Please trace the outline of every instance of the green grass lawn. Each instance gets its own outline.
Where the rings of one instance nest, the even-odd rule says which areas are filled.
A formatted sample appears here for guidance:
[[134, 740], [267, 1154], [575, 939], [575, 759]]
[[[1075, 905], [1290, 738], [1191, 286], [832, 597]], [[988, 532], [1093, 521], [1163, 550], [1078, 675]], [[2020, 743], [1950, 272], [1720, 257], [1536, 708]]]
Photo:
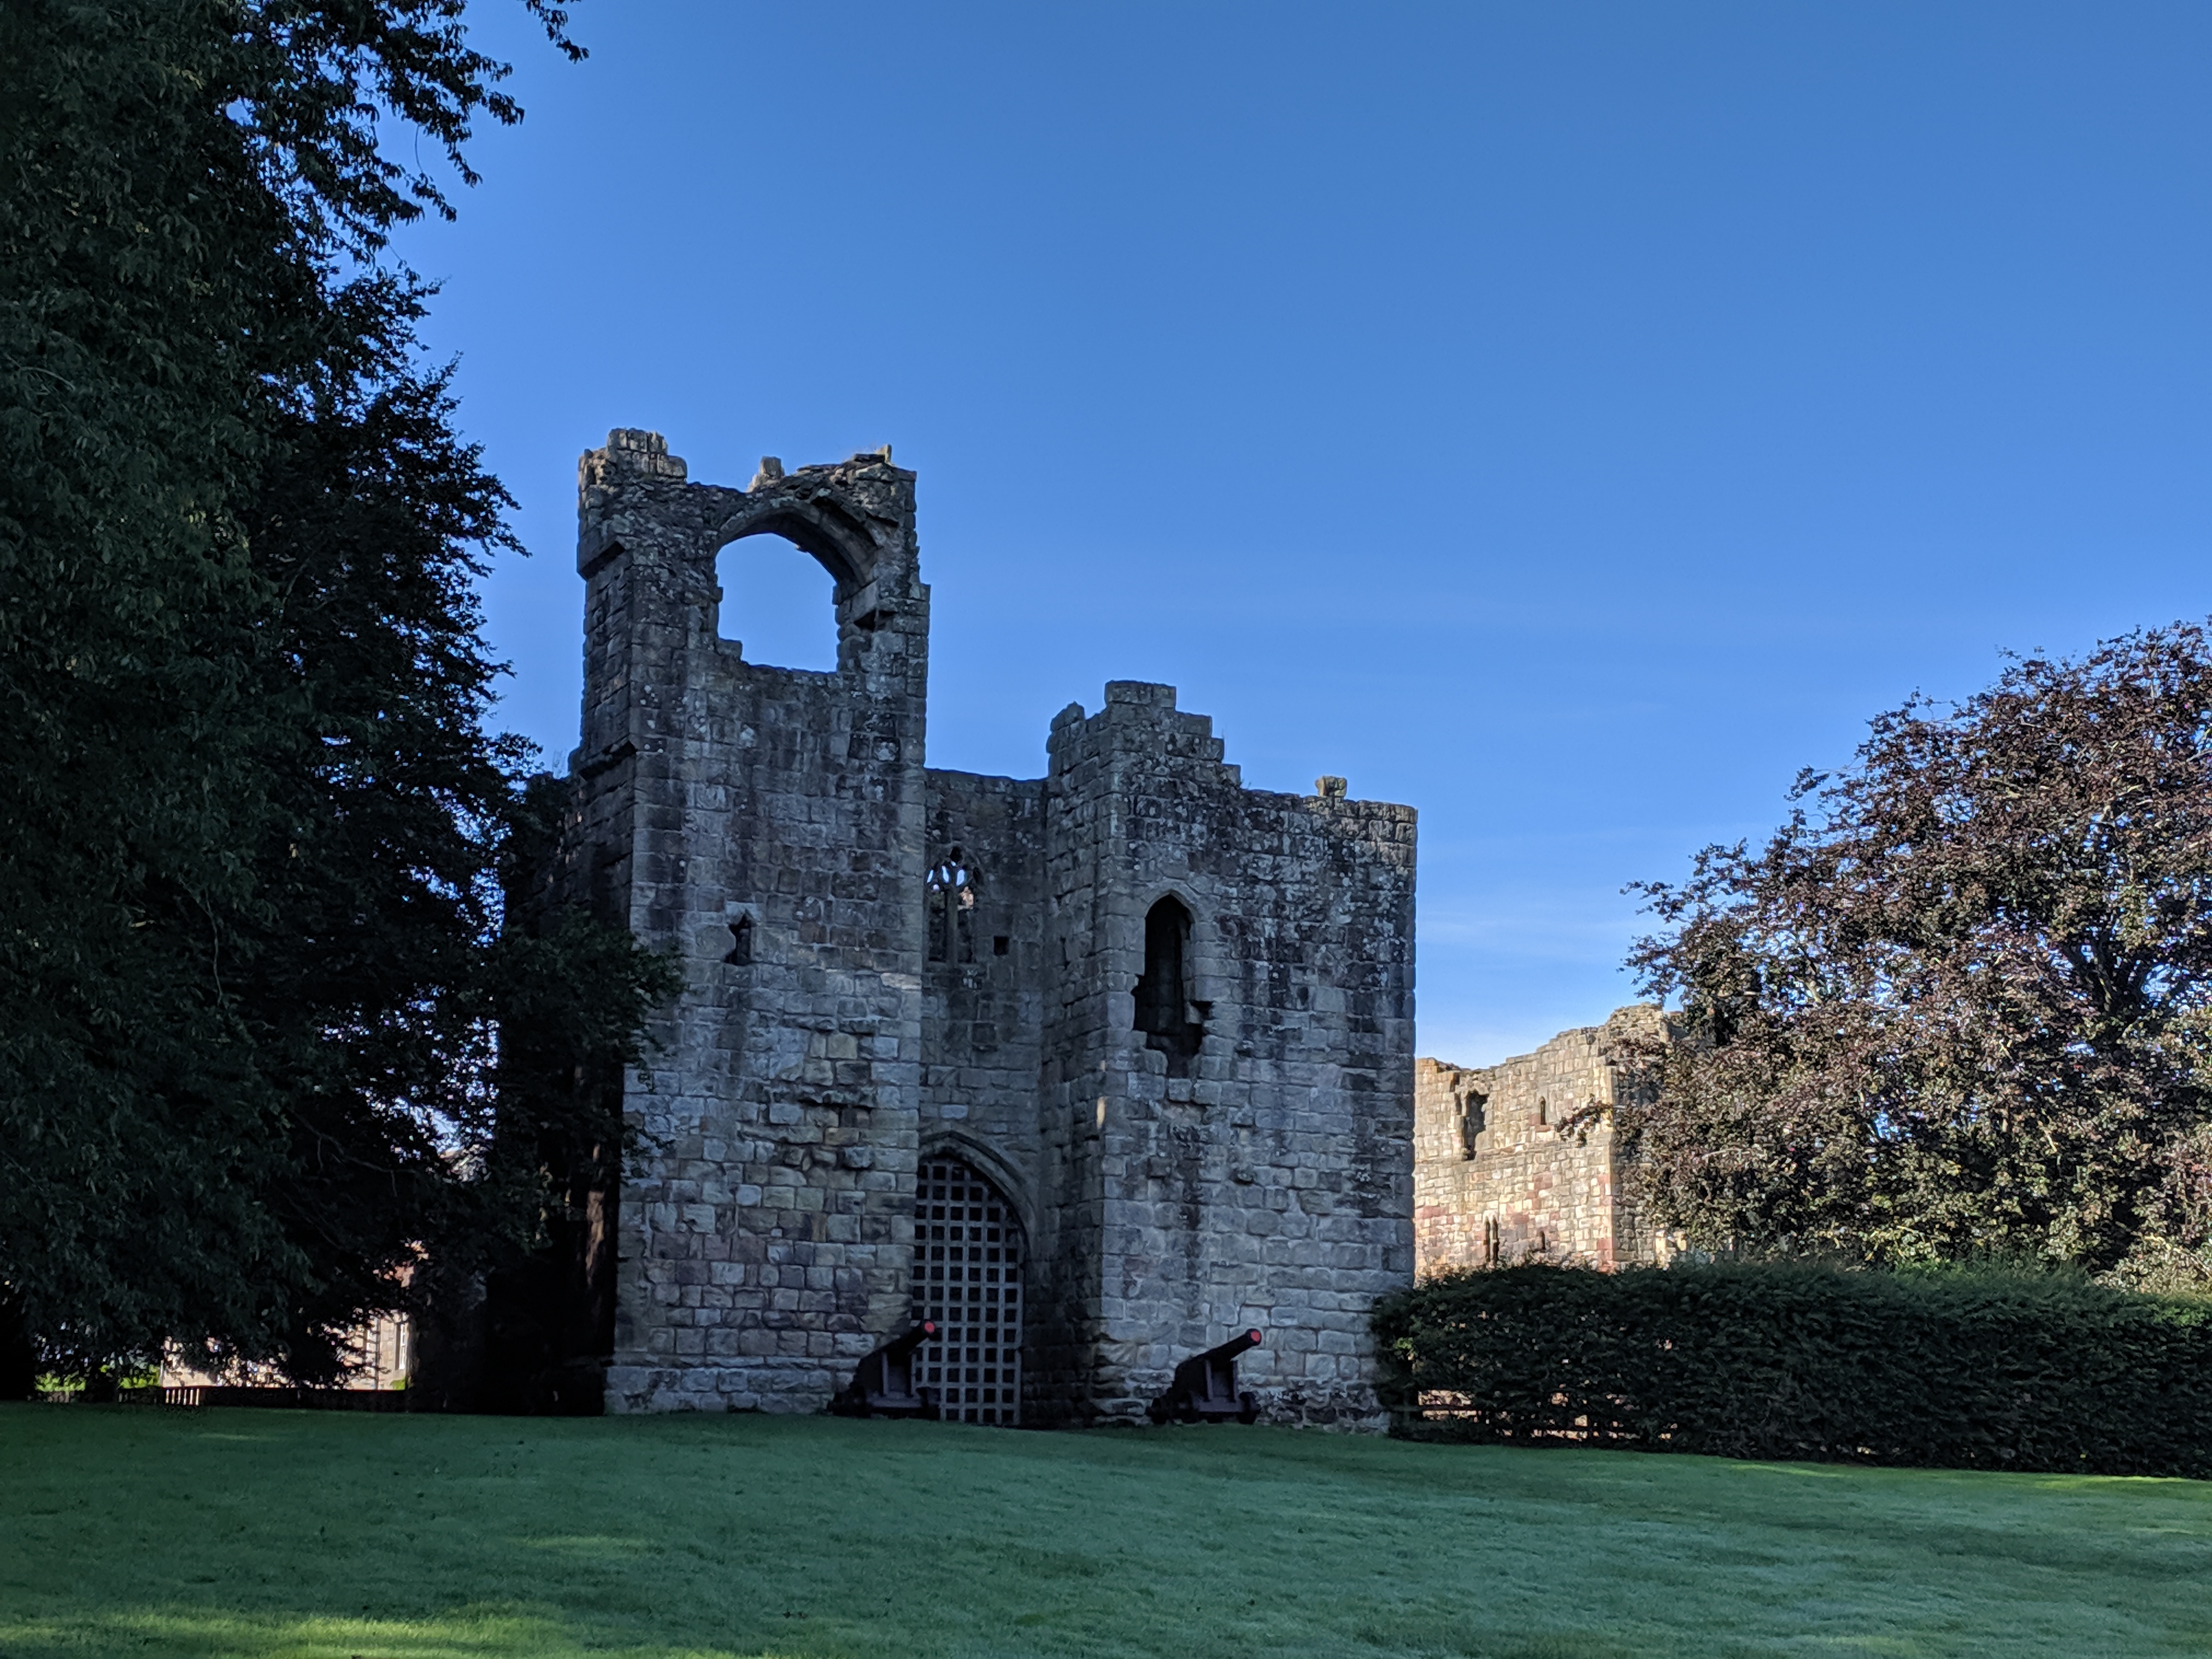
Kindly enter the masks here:
[[509, 1656], [1479, 1655], [1517, 1659], [1671, 1654], [2086, 1655], [2212, 1653], [2212, 1485], [2178, 1481], [1864, 1470], [1608, 1453], [1443, 1447], [1238, 1427], [1068, 1434], [753, 1417], [562, 1420], [0, 1406], [0, 1655], [287, 1656], [287, 1659], [506, 1659]]

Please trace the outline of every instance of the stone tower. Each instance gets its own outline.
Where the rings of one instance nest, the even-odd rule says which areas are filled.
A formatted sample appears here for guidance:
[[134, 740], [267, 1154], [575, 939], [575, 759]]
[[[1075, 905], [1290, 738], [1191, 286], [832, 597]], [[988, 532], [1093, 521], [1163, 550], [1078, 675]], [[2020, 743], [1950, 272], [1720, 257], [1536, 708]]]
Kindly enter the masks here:
[[[1138, 1417], [1180, 1358], [1249, 1325], [1267, 1333], [1242, 1375], [1278, 1420], [1376, 1422], [1366, 1307], [1413, 1275], [1414, 813], [1350, 798], [1334, 778], [1304, 797], [1246, 790], [1206, 718], [1178, 712], [1172, 687], [1115, 682], [1094, 715], [1073, 704], [1052, 722], [1048, 776], [1018, 781], [925, 769], [929, 591], [919, 574], [913, 475], [877, 453], [787, 473], [769, 462], [747, 490], [691, 483], [657, 434], [619, 430], [580, 463], [579, 568], [587, 584], [584, 741], [571, 760], [579, 825], [564, 860], [564, 891], [678, 958], [684, 988], [659, 1019], [651, 1066], [625, 1081], [624, 1111], [641, 1133], [616, 1206], [617, 1306], [608, 1408], [817, 1408], [871, 1347], [925, 1314], [947, 1328], [923, 1360], [951, 1414], [981, 1422], [1077, 1423]], [[751, 664], [719, 632], [715, 555], [729, 541], [780, 534], [816, 557], [834, 578], [838, 666], [819, 673]]]

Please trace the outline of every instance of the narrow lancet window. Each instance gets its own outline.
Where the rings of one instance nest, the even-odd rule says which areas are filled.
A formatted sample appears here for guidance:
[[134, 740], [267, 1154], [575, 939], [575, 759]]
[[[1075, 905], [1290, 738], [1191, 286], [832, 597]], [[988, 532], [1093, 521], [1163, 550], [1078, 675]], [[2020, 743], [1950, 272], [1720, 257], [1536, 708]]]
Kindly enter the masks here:
[[1135, 986], [1135, 1029], [1146, 1033], [1146, 1046], [1165, 1054], [1170, 1078], [1188, 1078], [1192, 1058], [1199, 1052], [1203, 1039], [1205, 1008], [1193, 1000], [1190, 939], [1192, 923], [1189, 913], [1175, 897], [1159, 899], [1148, 914], [1146, 923], [1146, 969]]
[[1461, 1123], [1463, 1158], [1473, 1158], [1477, 1155], [1479, 1139], [1486, 1126], [1487, 1093], [1469, 1089], [1461, 1098]]

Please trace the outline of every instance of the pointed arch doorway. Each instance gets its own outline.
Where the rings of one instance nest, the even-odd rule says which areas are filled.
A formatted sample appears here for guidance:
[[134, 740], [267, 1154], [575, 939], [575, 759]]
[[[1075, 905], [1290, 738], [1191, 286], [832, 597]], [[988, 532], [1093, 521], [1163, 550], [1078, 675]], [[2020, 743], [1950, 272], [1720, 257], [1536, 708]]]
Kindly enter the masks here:
[[1011, 1425], [1019, 1422], [1023, 1299], [1022, 1273], [1025, 1243], [1017, 1212], [996, 1185], [965, 1161], [948, 1154], [924, 1157], [919, 1167], [911, 1282], [913, 1320], [937, 1322], [941, 1334], [918, 1354], [914, 1386], [936, 1393], [945, 1420]]

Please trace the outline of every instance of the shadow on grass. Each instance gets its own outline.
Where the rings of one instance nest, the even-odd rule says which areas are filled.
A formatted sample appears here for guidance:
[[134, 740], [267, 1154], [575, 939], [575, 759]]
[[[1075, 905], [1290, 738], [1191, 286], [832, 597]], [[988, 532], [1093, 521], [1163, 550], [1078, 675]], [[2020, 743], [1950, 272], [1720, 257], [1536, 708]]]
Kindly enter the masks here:
[[568, 1659], [589, 1655], [591, 1659], [802, 1659], [795, 1652], [658, 1645], [616, 1649], [581, 1643], [553, 1620], [509, 1613], [462, 1610], [447, 1617], [409, 1620], [258, 1616], [228, 1612], [139, 1611], [57, 1620], [18, 1621], [0, 1617], [0, 1655], [8, 1659], [83, 1659], [83, 1656], [156, 1652], [179, 1659]]
[[1380, 1620], [1361, 1626], [1352, 1632], [1358, 1641], [1389, 1655], [1414, 1659], [1636, 1659], [1637, 1650], [1595, 1635], [1553, 1634], [1517, 1638], [1496, 1634], [1470, 1632], [1462, 1623], [1417, 1616]]

